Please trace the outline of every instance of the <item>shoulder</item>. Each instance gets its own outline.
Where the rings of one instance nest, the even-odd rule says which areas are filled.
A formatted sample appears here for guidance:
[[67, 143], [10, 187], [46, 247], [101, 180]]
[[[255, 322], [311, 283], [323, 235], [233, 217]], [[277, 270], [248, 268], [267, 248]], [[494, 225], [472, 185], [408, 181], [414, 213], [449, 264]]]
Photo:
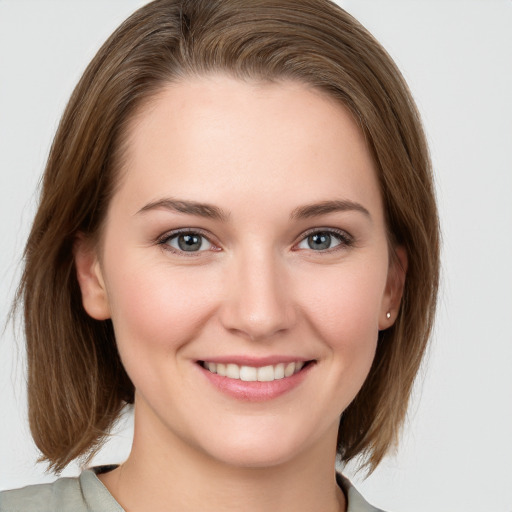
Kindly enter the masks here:
[[336, 477], [338, 484], [344, 492], [348, 502], [347, 512], [385, 512], [373, 506], [368, 503], [351, 483], [348, 479], [340, 474], [338, 472]]
[[61, 478], [54, 482], [49, 484], [33, 485], [18, 489], [6, 491], [0, 493], [0, 512], [42, 512], [58, 510], [64, 510], [71, 507], [78, 512], [86, 510], [80, 502], [82, 501], [79, 480], [78, 478]]
[[80, 477], [72, 478], [61, 478], [50, 484], [33, 485], [18, 489], [0, 492], [0, 512], [123, 512], [123, 510], [117, 503], [92, 471], [88, 470], [83, 472]]

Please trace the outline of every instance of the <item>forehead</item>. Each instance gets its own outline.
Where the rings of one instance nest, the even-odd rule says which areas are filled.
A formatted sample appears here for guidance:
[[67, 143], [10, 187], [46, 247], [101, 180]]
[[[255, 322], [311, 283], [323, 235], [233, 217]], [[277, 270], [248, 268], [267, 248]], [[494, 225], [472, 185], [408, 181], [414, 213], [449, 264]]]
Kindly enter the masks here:
[[140, 109], [129, 125], [125, 146], [125, 156], [120, 188], [135, 201], [154, 200], [164, 193], [190, 200], [232, 202], [235, 196], [259, 197], [259, 208], [278, 202], [282, 203], [290, 196], [297, 202], [310, 202], [325, 199], [326, 194], [338, 193], [381, 205], [373, 160], [361, 131], [347, 108], [324, 93], [304, 84], [290, 81], [276, 82], [246, 82], [223, 76], [189, 79], [166, 86]]

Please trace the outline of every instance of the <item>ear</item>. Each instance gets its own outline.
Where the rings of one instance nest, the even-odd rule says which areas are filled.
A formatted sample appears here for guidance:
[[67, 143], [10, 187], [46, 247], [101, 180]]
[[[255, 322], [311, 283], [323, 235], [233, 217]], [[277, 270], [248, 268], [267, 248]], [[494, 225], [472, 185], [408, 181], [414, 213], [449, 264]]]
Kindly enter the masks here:
[[386, 286], [382, 302], [381, 312], [379, 318], [379, 330], [387, 329], [393, 325], [397, 317], [403, 293], [405, 282], [408, 263], [406, 249], [402, 246], [395, 246], [390, 261]]
[[82, 302], [85, 310], [91, 317], [97, 320], [104, 320], [111, 317], [107, 293], [97, 253], [97, 247], [81, 233], [76, 238], [73, 247], [74, 258], [78, 282], [81, 290]]

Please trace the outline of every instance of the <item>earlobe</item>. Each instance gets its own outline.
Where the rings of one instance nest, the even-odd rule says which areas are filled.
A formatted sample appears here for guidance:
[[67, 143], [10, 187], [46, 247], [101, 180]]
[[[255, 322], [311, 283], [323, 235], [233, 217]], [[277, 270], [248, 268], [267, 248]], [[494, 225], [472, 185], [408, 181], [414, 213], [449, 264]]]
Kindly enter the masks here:
[[383, 298], [379, 321], [379, 330], [387, 329], [393, 325], [397, 317], [404, 289], [408, 262], [406, 250], [403, 246], [398, 246], [393, 249], [394, 253], [389, 266], [388, 274], [385, 292]]
[[82, 298], [82, 303], [87, 313], [93, 318], [97, 320], [105, 320], [111, 317], [107, 293], [98, 257], [96, 247], [82, 234], [78, 234], [73, 247], [74, 258], [78, 282], [80, 287]]

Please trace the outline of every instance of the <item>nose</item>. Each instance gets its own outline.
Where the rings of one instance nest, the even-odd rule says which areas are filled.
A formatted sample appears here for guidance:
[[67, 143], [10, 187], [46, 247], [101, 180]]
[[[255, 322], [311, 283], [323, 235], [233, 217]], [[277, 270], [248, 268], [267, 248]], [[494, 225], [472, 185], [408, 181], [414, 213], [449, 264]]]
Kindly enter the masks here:
[[220, 313], [221, 321], [225, 329], [254, 341], [267, 339], [290, 330], [295, 323], [297, 318], [285, 265], [271, 250], [260, 249], [235, 257], [229, 273], [229, 283], [226, 283], [227, 294]]

